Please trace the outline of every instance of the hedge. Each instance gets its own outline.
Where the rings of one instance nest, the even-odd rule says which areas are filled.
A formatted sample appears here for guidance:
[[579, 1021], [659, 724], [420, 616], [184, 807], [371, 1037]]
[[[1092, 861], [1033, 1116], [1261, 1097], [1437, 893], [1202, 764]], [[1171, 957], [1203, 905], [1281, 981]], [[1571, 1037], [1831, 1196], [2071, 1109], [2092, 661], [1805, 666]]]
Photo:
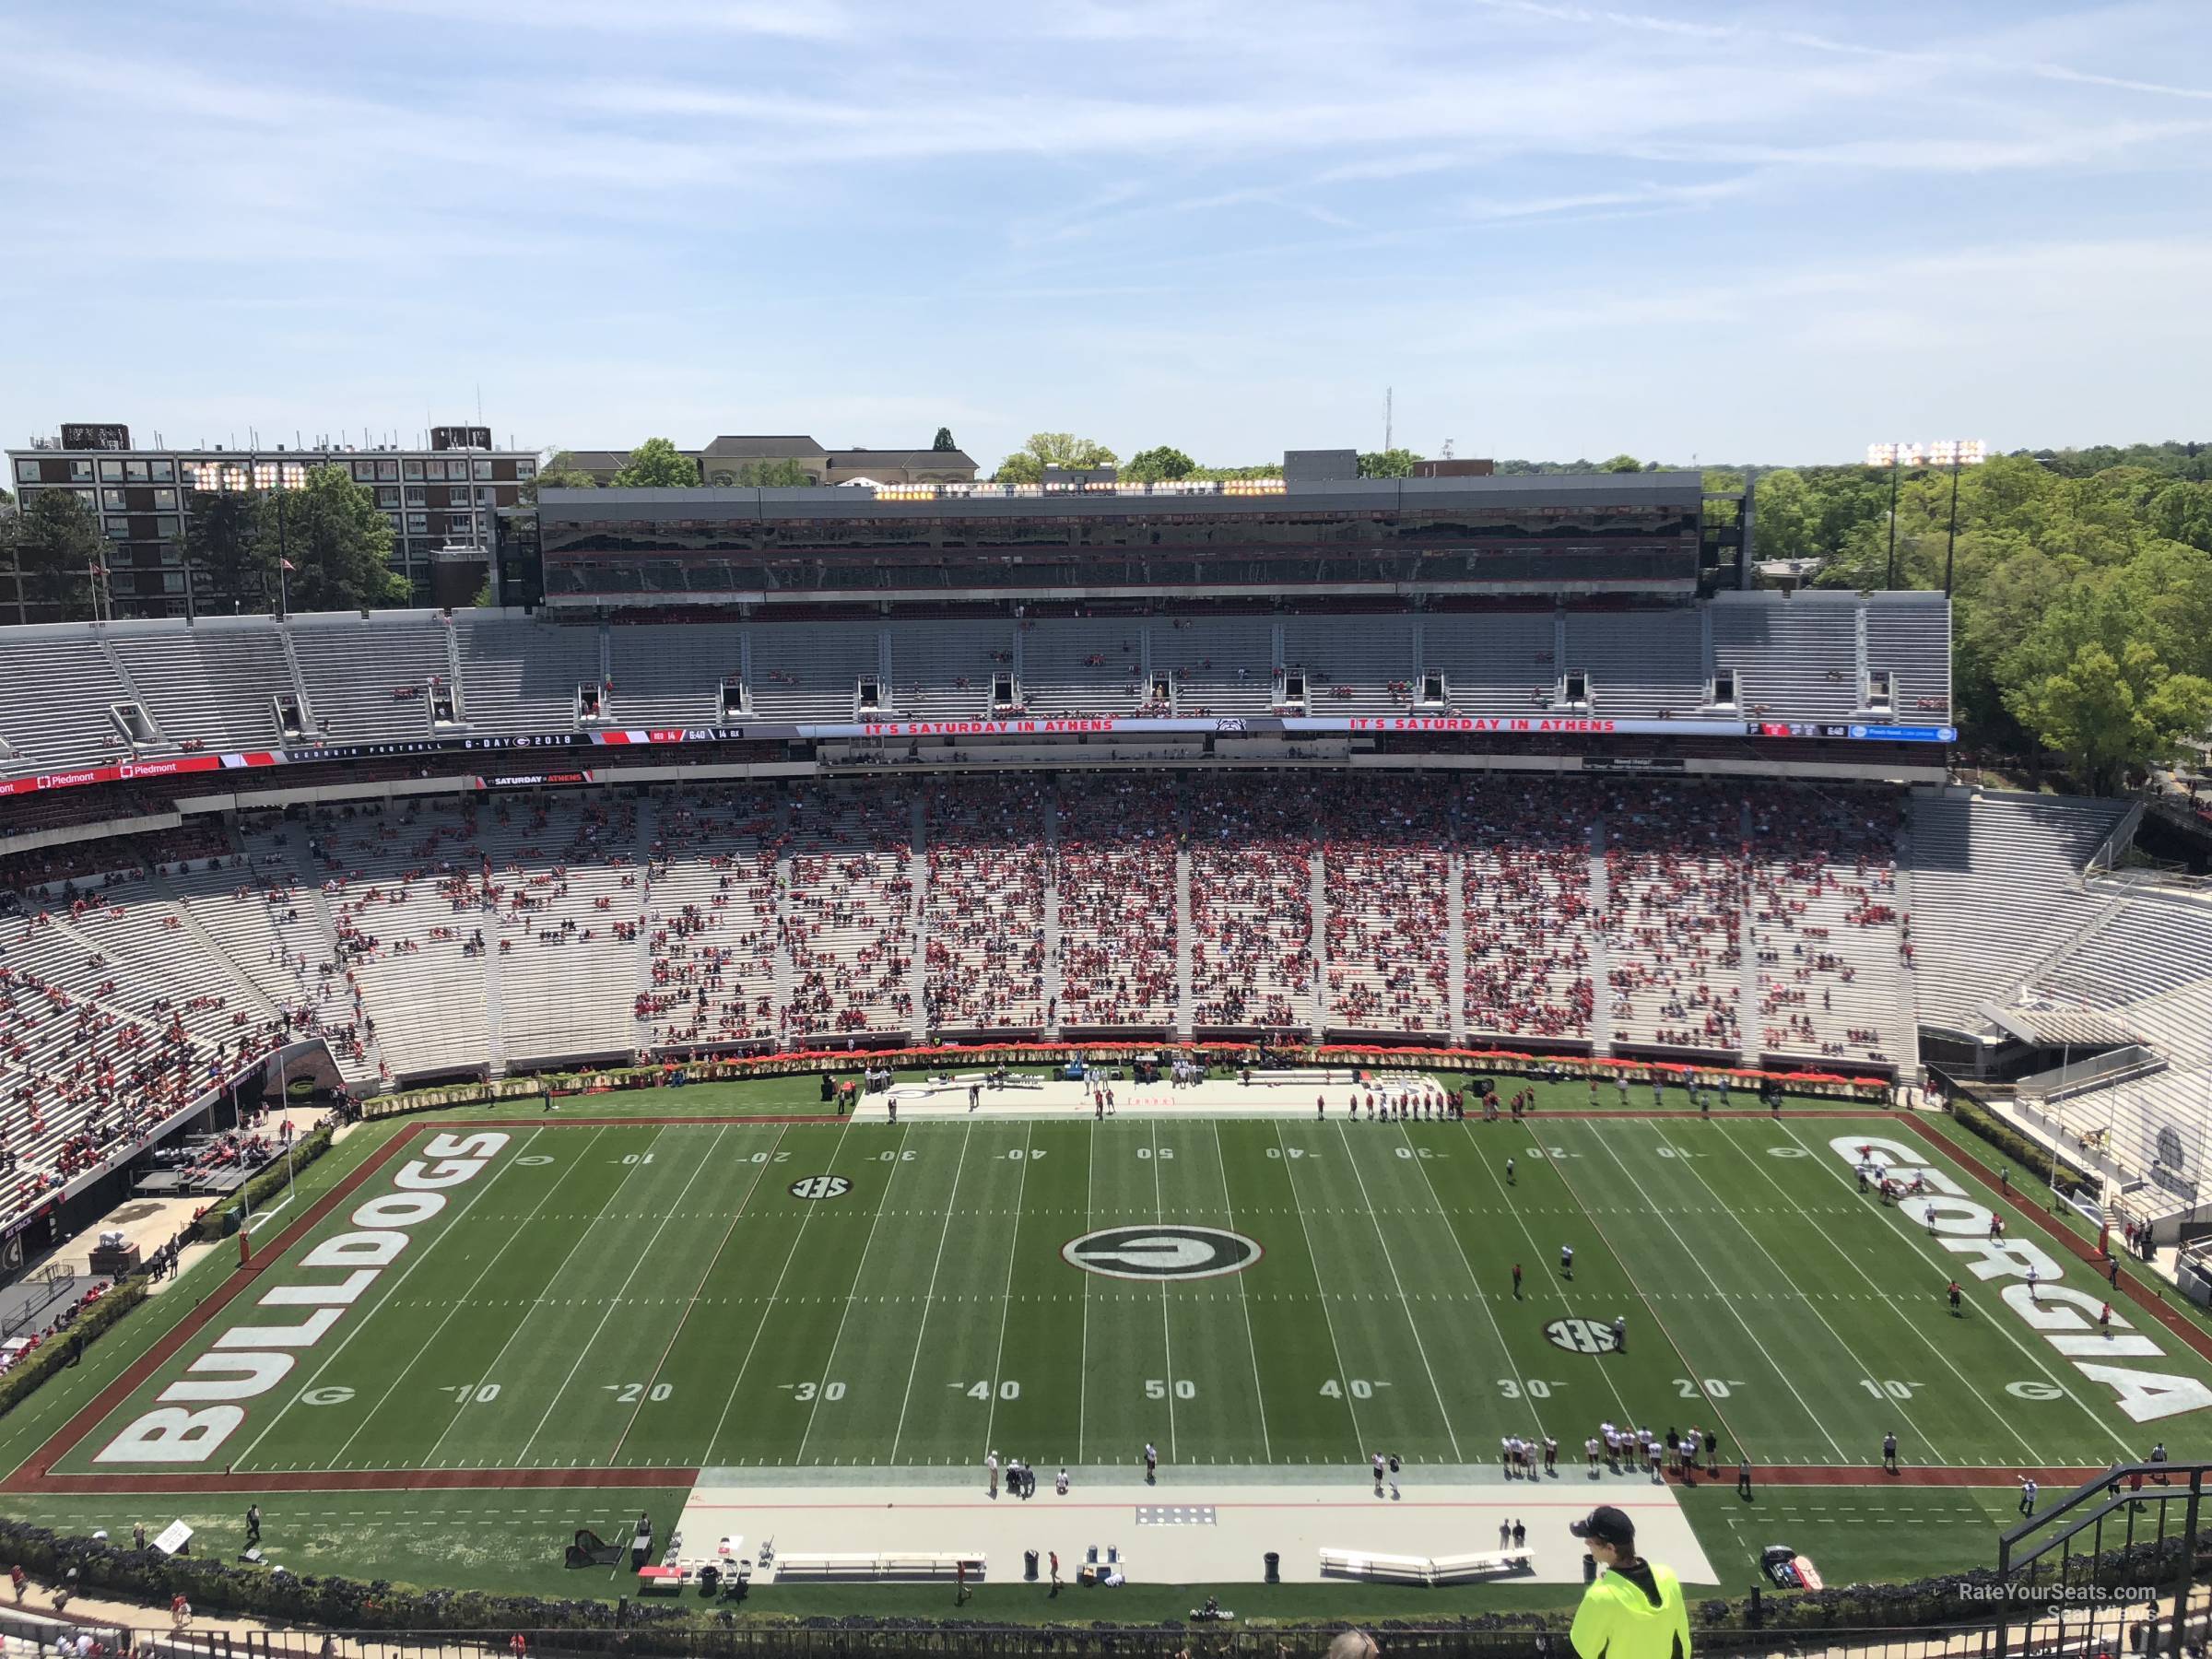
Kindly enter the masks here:
[[237, 1231], [248, 1206], [265, 1206], [299, 1172], [331, 1149], [335, 1129], [327, 1121], [293, 1146], [288, 1162], [277, 1159], [218, 1207], [204, 1212], [195, 1221], [195, 1235], [204, 1241], [218, 1241]]
[[[2040, 1178], [2052, 1180], [2054, 1167], [2051, 1150], [2012, 1126], [1979, 1101], [1954, 1088], [1947, 1099], [1946, 1112], [1960, 1125]], [[2055, 1165], [2054, 1188], [2068, 1196], [2096, 1199], [2102, 1192], [2102, 1182], [2060, 1159]]]
[[4, 1415], [55, 1372], [68, 1364], [72, 1335], [80, 1337], [86, 1347], [147, 1298], [148, 1291], [145, 1277], [134, 1274], [112, 1284], [76, 1322], [70, 1330], [42, 1342], [0, 1378], [0, 1417]]

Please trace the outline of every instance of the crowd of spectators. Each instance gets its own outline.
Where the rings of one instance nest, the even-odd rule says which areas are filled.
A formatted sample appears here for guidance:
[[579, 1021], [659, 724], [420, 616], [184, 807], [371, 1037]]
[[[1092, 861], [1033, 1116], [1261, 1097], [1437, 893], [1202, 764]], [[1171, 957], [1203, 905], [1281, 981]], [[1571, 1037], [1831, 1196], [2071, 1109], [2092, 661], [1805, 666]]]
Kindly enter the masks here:
[[1878, 1062], [1888, 1060], [1899, 1018], [1895, 964], [1910, 959], [1897, 906], [1897, 850], [1904, 809], [1897, 796], [1795, 792], [1785, 804], [1755, 794], [1752, 798], [1751, 907], [1761, 1046], [1764, 1052]]
[[1313, 827], [1306, 805], [1296, 792], [1256, 787], [1245, 777], [1199, 779], [1191, 795], [1189, 837], [1192, 1015], [1195, 1027], [1307, 1030], [1313, 1022], [1316, 959], [1312, 938]]
[[1606, 900], [1604, 924], [1611, 1025], [1615, 1040], [1716, 1052], [1736, 1052], [1740, 1043], [1742, 926], [1747, 888], [1743, 794], [1730, 786], [1665, 782], [1610, 789], [1605, 794]]
[[1591, 1036], [1594, 1006], [1590, 934], [1592, 925], [1590, 829], [1596, 805], [1588, 792], [1551, 781], [1519, 781], [1509, 775], [1487, 777], [1460, 798], [1459, 841], [1462, 847], [1466, 1025], [1469, 1032], [1578, 1041]]
[[1158, 779], [1123, 774], [1069, 775], [1058, 781], [1058, 925], [1062, 960], [1058, 1024], [1065, 1030], [1175, 1026], [1178, 1006], [1176, 801]]
[[1326, 907], [1328, 1023], [1332, 1028], [1448, 1036], [1451, 1030], [1450, 903], [1451, 783], [1436, 777], [1329, 774], [1304, 781], [1324, 862]]
[[911, 1031], [913, 1018], [912, 977], [915, 924], [912, 849], [913, 802], [902, 788], [836, 782], [820, 784], [793, 798], [788, 836], [790, 880], [781, 928], [793, 974], [782, 1035], [794, 1045], [808, 1039]]
[[635, 1015], [645, 1028], [641, 1044], [646, 1048], [742, 1045], [771, 1042], [778, 1031], [774, 1001], [777, 941], [776, 858], [786, 811], [782, 801], [763, 791], [714, 787], [664, 794], [657, 804], [657, 829], [646, 874], [645, 920], [652, 988], [638, 994]]
[[1045, 835], [1046, 791], [1034, 773], [937, 783], [924, 796], [926, 832], [924, 1008], [928, 1030], [937, 1032], [1042, 1030], [1047, 1021], [1045, 912], [1048, 853]]

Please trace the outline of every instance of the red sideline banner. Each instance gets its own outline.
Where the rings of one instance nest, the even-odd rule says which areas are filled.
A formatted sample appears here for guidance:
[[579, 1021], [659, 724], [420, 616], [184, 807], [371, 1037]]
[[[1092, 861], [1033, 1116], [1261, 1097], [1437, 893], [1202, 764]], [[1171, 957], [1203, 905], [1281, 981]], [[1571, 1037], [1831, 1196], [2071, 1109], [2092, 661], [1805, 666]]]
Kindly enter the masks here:
[[199, 754], [35, 774], [22, 778], [0, 780], [0, 797], [29, 794], [62, 788], [166, 777], [238, 768], [266, 767], [280, 764], [283, 758], [275, 752], [257, 751], [241, 753]]

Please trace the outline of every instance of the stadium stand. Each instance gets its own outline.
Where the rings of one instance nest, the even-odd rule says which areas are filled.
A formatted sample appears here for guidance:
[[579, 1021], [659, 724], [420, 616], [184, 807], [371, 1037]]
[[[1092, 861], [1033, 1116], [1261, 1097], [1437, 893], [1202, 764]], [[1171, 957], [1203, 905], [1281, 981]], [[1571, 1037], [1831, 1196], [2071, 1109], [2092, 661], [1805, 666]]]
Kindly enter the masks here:
[[914, 1012], [911, 972], [915, 954], [912, 840], [916, 803], [901, 787], [830, 783], [794, 800], [783, 932], [794, 974], [785, 1035], [794, 1040], [906, 1032], [912, 1030]]
[[1589, 937], [1593, 923], [1588, 836], [1596, 804], [1585, 789], [1505, 779], [1488, 779], [1461, 796], [1465, 1023], [1470, 1033], [1583, 1041], [1592, 1035], [1594, 993]]
[[1175, 1028], [1180, 1013], [1177, 961], [1179, 928], [1163, 926], [1161, 919], [1178, 915], [1174, 804], [1157, 781], [1120, 776], [1073, 775], [1058, 781], [1059, 926], [1063, 959], [1060, 1023], [1065, 1028]]
[[1901, 815], [1895, 796], [1805, 789], [1783, 798], [1751, 794], [1750, 930], [1756, 957], [1760, 1053], [1780, 1058], [1849, 1059], [1881, 1065], [1911, 1051], [1911, 1033], [1900, 1028], [1894, 978], [1902, 957], [1896, 865]]
[[1611, 1028], [1616, 1041], [1724, 1053], [1741, 1053], [1741, 925], [1746, 896], [1744, 797], [1733, 787], [1697, 789], [1664, 783], [1635, 792], [1613, 791], [1605, 804], [1606, 895], [1604, 920]]
[[1340, 1031], [1398, 1031], [1433, 1040], [1451, 1035], [1452, 977], [1449, 949], [1450, 785], [1437, 778], [1362, 779], [1334, 776], [1315, 780], [1312, 810], [1322, 829], [1326, 902], [1326, 1027]]
[[465, 719], [473, 730], [493, 733], [557, 732], [574, 728], [578, 721], [578, 688], [602, 682], [601, 639], [597, 629], [512, 621], [465, 613], [455, 626]]
[[933, 783], [924, 798], [926, 864], [924, 1005], [930, 1032], [1041, 1031], [1046, 1024], [1045, 907], [1048, 876], [1045, 830], [1046, 793], [1033, 775]]
[[639, 989], [633, 1011], [641, 1029], [638, 1047], [645, 1051], [772, 1043], [779, 1031], [777, 850], [788, 812], [782, 800], [763, 791], [713, 789], [664, 793], [646, 809], [657, 814], [643, 890], [647, 983]]
[[391, 612], [366, 618], [349, 612], [295, 616], [289, 626], [318, 735], [338, 744], [427, 738], [432, 731], [428, 690], [433, 682], [450, 685], [454, 677], [451, 623], [439, 613]]
[[1255, 789], [1243, 779], [1200, 778], [1190, 803], [1189, 867], [1193, 1020], [1196, 1029], [1311, 1032], [1315, 1023], [1315, 956], [1312, 938], [1313, 892], [1312, 828], [1305, 803], [1296, 792]]
[[279, 738], [275, 700], [296, 689], [279, 630], [267, 618], [214, 619], [183, 635], [161, 625], [118, 624], [111, 635], [116, 656], [169, 747], [237, 748], [268, 747]]

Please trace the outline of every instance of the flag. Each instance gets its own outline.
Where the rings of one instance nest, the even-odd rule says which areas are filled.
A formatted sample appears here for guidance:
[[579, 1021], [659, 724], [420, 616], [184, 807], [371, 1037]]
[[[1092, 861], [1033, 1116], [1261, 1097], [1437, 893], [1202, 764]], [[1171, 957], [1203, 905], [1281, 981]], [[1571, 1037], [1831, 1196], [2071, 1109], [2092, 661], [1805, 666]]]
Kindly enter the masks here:
[[285, 571], [296, 573], [297, 566], [288, 559], [280, 559], [280, 569]]

